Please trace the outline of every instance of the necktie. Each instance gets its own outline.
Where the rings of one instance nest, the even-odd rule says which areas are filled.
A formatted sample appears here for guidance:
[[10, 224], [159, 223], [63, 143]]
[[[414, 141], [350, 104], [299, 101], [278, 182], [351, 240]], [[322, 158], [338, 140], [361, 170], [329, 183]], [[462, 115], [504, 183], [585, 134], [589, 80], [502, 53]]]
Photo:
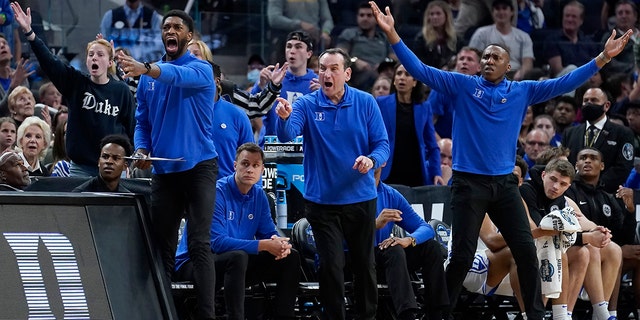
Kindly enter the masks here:
[[590, 125], [587, 131], [587, 138], [585, 142], [585, 145], [588, 147], [592, 147], [597, 137], [598, 129], [598, 128], [593, 125]]

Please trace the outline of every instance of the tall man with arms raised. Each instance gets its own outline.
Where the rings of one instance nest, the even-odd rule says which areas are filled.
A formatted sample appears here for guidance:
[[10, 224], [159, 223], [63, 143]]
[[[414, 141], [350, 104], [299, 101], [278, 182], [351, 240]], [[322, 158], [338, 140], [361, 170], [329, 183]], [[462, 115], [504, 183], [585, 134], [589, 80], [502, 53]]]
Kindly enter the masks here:
[[344, 275], [343, 270], [345, 263], [343, 240], [346, 240], [354, 270], [356, 310], [360, 319], [375, 319], [377, 304], [377, 291], [373, 244], [374, 240], [377, 195], [373, 171], [389, 158], [389, 142], [380, 111], [376, 102], [370, 94], [346, 85], [351, 75], [350, 56], [341, 49], [328, 49], [319, 56], [320, 69], [319, 76], [321, 89], [301, 97], [295, 101], [293, 106], [285, 99], [279, 97], [276, 112], [279, 117], [277, 132], [279, 141], [289, 141], [300, 134], [304, 135], [305, 214], [313, 229], [320, 260], [320, 295], [327, 319], [345, 320], [344, 291]]
[[[441, 71], [424, 65], [403, 43], [394, 28], [394, 19], [389, 9], [383, 14], [375, 3], [370, 1], [380, 28], [385, 32], [399, 60], [414, 77], [450, 98], [455, 112], [452, 131], [453, 140], [458, 142], [453, 145], [452, 220], [452, 251], [446, 275], [450, 301], [454, 307], [465, 277], [472, 263], [481, 224], [486, 212], [502, 233], [514, 256], [516, 262], [528, 319], [542, 319], [544, 315], [535, 247], [525, 210], [520, 197], [517, 178], [512, 174], [520, 125], [526, 114], [527, 106], [544, 101], [576, 88], [588, 79], [623, 49], [633, 31], [629, 31], [614, 41], [615, 31], [607, 42], [604, 51], [594, 60], [563, 77], [544, 81], [509, 81], [505, 76], [510, 69], [509, 52], [498, 45], [489, 45], [483, 52], [481, 59], [481, 76], [472, 76]], [[486, 132], [501, 134], [490, 135]]]
[[[134, 137], [136, 154], [143, 158], [150, 155], [167, 158], [183, 158], [185, 161], [154, 161], [152, 181], [152, 225], [165, 269], [167, 280], [171, 278], [174, 269], [178, 227], [182, 216], [186, 211], [189, 255], [194, 265], [194, 280], [197, 294], [199, 319], [214, 319], [215, 272], [212, 253], [209, 247], [211, 223], [215, 200], [216, 178], [218, 170], [217, 153], [214, 145], [212, 131], [215, 84], [211, 64], [188, 53], [187, 45], [193, 36], [194, 22], [190, 16], [179, 10], [170, 10], [164, 17], [162, 25], [162, 38], [166, 53], [161, 60], [153, 64], [139, 62], [126, 55], [118, 55], [118, 59], [126, 77], [141, 75], [137, 93], [138, 107], [136, 113], [137, 122]], [[137, 160], [133, 163], [139, 168], [148, 169], [151, 161]]]

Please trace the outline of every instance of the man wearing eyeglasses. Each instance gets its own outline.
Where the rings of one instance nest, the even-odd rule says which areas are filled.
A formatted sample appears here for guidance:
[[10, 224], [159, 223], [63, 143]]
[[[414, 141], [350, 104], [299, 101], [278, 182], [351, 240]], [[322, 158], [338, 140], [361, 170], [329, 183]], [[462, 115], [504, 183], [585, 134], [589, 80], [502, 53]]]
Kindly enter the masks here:
[[118, 134], [106, 135], [100, 142], [101, 153], [98, 161], [99, 175], [82, 184], [74, 189], [73, 192], [106, 192], [129, 193], [131, 192], [120, 184], [122, 172], [126, 170], [127, 166], [127, 162], [124, 157], [132, 153], [132, 147], [129, 141], [128, 137]]
[[[550, 143], [550, 138], [546, 132], [540, 129], [532, 129], [527, 135], [525, 141], [525, 145], [524, 149], [525, 153], [523, 157], [529, 168], [534, 166], [539, 155], [544, 151], [549, 149]], [[526, 180], [530, 179], [529, 178], [528, 172], [524, 179]]]

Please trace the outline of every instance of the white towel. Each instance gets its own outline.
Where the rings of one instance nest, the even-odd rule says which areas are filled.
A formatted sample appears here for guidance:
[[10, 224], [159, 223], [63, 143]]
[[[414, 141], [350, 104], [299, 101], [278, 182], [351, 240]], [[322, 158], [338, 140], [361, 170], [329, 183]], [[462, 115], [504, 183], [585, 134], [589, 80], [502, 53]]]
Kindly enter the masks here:
[[576, 241], [576, 232], [581, 231], [580, 226], [572, 207], [567, 206], [561, 210], [555, 210], [543, 217], [540, 223], [540, 228], [544, 230], [551, 230], [562, 231], [560, 235], [541, 237], [535, 240], [537, 250], [537, 254], [540, 265], [540, 270], [542, 293], [546, 298], [558, 298], [561, 291], [562, 283], [562, 254]]

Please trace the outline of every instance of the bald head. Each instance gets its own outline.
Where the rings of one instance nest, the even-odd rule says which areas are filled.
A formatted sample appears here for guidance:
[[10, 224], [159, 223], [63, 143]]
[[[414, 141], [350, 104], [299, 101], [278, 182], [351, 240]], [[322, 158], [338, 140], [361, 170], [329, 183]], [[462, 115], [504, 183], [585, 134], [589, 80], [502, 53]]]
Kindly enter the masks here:
[[452, 166], [452, 140], [447, 138], [443, 138], [438, 141], [438, 145], [440, 149], [441, 161], [441, 165], [446, 165], [450, 167]]

